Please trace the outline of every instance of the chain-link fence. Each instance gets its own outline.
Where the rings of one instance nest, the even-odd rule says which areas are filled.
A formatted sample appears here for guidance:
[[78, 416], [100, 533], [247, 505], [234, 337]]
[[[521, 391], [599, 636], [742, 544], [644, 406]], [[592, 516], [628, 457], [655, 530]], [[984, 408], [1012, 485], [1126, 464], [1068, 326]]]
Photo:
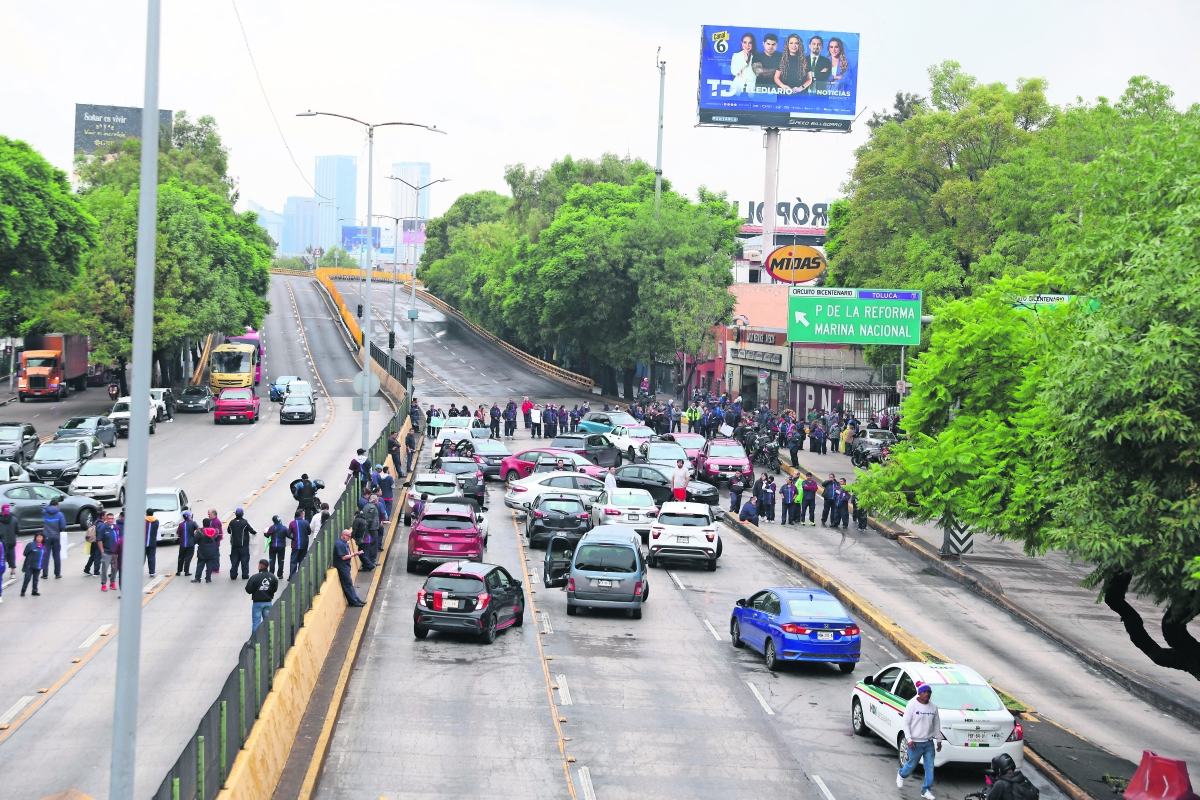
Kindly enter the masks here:
[[[272, 606], [268, 615], [242, 647], [237, 664], [227, 679], [217, 699], [206, 713], [175, 764], [165, 776], [153, 800], [213, 800], [223, 786], [236, 756], [247, 740], [273, 683], [276, 672], [282, 666], [316, 594], [320, 592], [332, 562], [333, 545], [340, 532], [349, 527], [358, 508], [357, 482], [352, 482], [331, 508], [331, 517], [312, 538], [306, 555]], [[373, 464], [381, 464], [386, 456], [387, 437], [401, 428], [401, 422], [394, 417], [371, 447], [368, 456]]]

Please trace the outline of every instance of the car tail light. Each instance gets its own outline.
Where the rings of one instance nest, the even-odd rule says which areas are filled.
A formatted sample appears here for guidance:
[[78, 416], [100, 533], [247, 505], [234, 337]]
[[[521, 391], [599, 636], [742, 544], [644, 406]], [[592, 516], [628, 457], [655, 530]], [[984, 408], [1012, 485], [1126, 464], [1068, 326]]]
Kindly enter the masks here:
[[1023, 729], [1019, 721], [1014, 720], [1014, 726], [1012, 731], [1007, 739], [1008, 742], [1020, 741], [1023, 740]]
[[715, 540], [715, 529], [709, 529], [707, 527], [704, 531], [707, 541], [712, 542]]
[[539, 511], [534, 511], [534, 517], [537, 518], [542, 518], [546, 516], [547, 515], [543, 512]]
[[643, 582], [639, 581], [635, 585], [635, 590], [634, 595], [639, 596], [643, 593]]
[[604, 510], [605, 515], [610, 516], [619, 516], [622, 512], [620, 510], [615, 508], [605, 507]]
[[568, 583], [567, 588], [568, 592], [575, 592], [575, 583], [573, 577], [568, 578]]
[[651, 530], [651, 534], [652, 538], [657, 539], [664, 532], [665, 528], [661, 526], [652, 526]]
[[512, 488], [513, 491], [517, 493], [528, 491], [527, 487], [516, 485], [515, 484]]
[[840, 631], [843, 636], [855, 636], [860, 635], [861, 632], [859, 627], [855, 626], [851, 626]]
[[659, 512], [655, 509], [649, 509], [644, 512], [646, 516], [651, 517], [657, 517]]
[[793, 623], [788, 623], [781, 626], [781, 628], [784, 633], [801, 635], [810, 633], [811, 629], [797, 625]]
[[585, 520], [589, 518], [589, 515], [586, 513], [579, 513], [574, 516], [578, 519]]
[[483, 610], [487, 608], [490, 599], [490, 595], [487, 592], [478, 594], [477, 599], [476, 610]]
[[440, 611], [443, 610], [443, 591], [434, 591], [434, 610]]
[[[483, 474], [481, 471], [477, 471], [475, 474], [476, 479], [481, 480], [483, 479]], [[478, 461], [478, 457], [476, 460]]]
[[422, 588], [418, 590], [418, 597], [417, 599], [418, 605], [426, 606], [426, 591]]

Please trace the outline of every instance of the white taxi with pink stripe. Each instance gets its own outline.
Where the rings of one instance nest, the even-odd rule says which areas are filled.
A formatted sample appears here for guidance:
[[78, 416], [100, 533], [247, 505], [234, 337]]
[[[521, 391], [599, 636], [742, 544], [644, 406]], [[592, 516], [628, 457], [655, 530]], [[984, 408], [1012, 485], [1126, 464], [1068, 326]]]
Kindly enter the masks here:
[[902, 726], [904, 712], [908, 702], [916, 697], [916, 685], [922, 682], [932, 687], [932, 702], [938, 706], [944, 745], [935, 755], [935, 767], [949, 762], [986, 763], [1001, 753], [1009, 754], [1020, 768], [1023, 764], [1024, 748], [1022, 727], [989, 684], [974, 670], [958, 664], [898, 662], [860, 680], [854, 688], [851, 712], [853, 731], [859, 735], [877, 734], [897, 748], [901, 767], [907, 761], [907, 743]]

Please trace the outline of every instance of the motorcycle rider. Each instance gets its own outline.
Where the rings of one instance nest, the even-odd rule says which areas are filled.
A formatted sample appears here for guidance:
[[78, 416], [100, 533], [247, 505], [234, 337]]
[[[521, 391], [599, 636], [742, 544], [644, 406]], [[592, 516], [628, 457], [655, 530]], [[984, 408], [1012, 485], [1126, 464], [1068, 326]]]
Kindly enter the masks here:
[[298, 511], [302, 512], [306, 521], [311, 522], [317, 510], [317, 498], [316, 494], [317, 490], [315, 486], [311, 481], [308, 474], [304, 473], [301, 477], [301, 482], [296, 491], [296, 498], [298, 502]]
[[1039, 792], [1028, 779], [1017, 767], [1011, 756], [1006, 753], [1001, 753], [991, 760], [992, 770], [996, 777], [993, 781], [987, 795], [987, 800], [1025, 800], [1038, 797]]

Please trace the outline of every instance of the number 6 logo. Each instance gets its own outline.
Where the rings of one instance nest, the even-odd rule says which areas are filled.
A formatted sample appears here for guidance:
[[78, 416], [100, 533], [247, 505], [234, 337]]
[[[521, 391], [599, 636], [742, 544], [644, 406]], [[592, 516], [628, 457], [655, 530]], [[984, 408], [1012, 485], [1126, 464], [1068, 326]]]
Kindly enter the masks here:
[[716, 53], [721, 54], [725, 54], [728, 50], [729, 45], [727, 40], [719, 40], [714, 43], [714, 49]]

